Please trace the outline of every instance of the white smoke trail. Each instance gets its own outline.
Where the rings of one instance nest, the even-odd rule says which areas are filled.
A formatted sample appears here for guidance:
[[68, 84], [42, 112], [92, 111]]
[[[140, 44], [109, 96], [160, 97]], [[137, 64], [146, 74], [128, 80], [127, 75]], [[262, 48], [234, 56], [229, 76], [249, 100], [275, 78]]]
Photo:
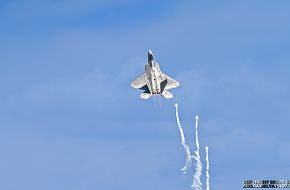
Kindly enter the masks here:
[[201, 177], [202, 173], [202, 164], [200, 159], [199, 148], [198, 131], [198, 116], [196, 116], [195, 119], [195, 124], [196, 140], [196, 144], [197, 150], [193, 152], [196, 154], [192, 156], [195, 160], [196, 162], [196, 170], [193, 179], [192, 188], [196, 190], [200, 190], [202, 189], [202, 185], [200, 177]]
[[162, 108], [161, 97], [159, 96], [157, 96], [158, 104], [159, 108]]
[[210, 190], [209, 177], [210, 179], [209, 172], [209, 163], [208, 150], [208, 146], [205, 147], [206, 153], [206, 190]]
[[157, 109], [158, 108], [157, 103], [157, 97], [153, 95], [152, 100], [153, 98], [154, 104], [154, 108]]
[[181, 143], [185, 151], [186, 155], [186, 162], [184, 166], [181, 170], [183, 173], [184, 174], [186, 174], [188, 170], [192, 163], [192, 158], [191, 153], [189, 147], [186, 143], [184, 133], [182, 127], [180, 123], [178, 111], [178, 105], [176, 102], [175, 106], [176, 110], [176, 118], [180, 134], [181, 138]]

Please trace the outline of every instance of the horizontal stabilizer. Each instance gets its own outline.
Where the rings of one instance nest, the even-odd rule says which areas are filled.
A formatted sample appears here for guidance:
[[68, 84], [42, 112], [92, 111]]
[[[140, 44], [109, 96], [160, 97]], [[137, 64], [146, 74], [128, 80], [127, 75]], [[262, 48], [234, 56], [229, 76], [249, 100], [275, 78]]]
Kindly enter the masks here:
[[153, 94], [147, 93], [141, 93], [140, 96], [141, 99], [149, 99], [152, 95]]
[[162, 94], [161, 94], [164, 98], [168, 99], [173, 98], [173, 94], [168, 91], [164, 90]]

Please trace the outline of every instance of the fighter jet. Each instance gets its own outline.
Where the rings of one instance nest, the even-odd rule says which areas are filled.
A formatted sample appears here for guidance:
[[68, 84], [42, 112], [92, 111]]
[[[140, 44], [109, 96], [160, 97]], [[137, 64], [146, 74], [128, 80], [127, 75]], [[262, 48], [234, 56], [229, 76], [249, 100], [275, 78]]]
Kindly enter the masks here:
[[130, 84], [134, 88], [143, 90], [143, 93], [140, 94], [140, 98], [144, 99], [148, 99], [153, 95], [160, 95], [167, 99], [172, 98], [173, 98], [173, 94], [167, 90], [175, 88], [179, 86], [179, 82], [173, 79], [167, 75], [161, 72], [159, 65], [154, 59], [153, 54], [151, 50], [149, 50], [148, 53], [148, 62], [145, 66], [145, 72], [139, 77]]

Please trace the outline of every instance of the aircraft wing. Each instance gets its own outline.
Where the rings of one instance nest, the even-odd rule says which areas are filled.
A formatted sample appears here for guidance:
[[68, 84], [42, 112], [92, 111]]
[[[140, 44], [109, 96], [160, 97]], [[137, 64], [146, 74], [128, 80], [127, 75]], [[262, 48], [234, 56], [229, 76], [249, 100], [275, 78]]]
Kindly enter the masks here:
[[147, 77], [146, 73], [143, 73], [143, 74], [131, 83], [131, 85], [133, 88], [137, 88], [138, 89], [148, 84], [147, 83], [146, 77]]
[[164, 80], [167, 79], [167, 83], [165, 87], [165, 90], [167, 90], [178, 87], [180, 85], [179, 82], [173, 79], [167, 75], [163, 73]]

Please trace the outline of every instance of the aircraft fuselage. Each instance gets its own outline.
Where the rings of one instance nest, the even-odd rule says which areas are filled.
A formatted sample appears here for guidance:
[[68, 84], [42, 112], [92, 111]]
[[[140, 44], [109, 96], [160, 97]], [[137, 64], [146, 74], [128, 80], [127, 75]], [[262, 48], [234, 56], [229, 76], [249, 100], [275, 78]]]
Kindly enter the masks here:
[[161, 87], [162, 77], [162, 73], [160, 69], [159, 64], [158, 64], [154, 61], [153, 56], [151, 51], [149, 51], [148, 54], [148, 62], [145, 66], [145, 72], [146, 72], [149, 84], [148, 86], [151, 94], [161, 94]]
[[167, 99], [173, 98], [173, 94], [168, 91], [170, 89], [175, 88], [179, 86], [179, 82], [173, 79], [167, 75], [162, 72], [161, 71], [158, 63], [154, 60], [153, 55], [151, 50], [149, 50], [148, 53], [148, 61], [145, 65], [145, 72], [131, 83], [131, 86], [134, 88], [143, 90], [144, 91], [140, 94], [140, 98], [144, 99], [148, 99], [153, 95], [160, 95], [166, 98]]

